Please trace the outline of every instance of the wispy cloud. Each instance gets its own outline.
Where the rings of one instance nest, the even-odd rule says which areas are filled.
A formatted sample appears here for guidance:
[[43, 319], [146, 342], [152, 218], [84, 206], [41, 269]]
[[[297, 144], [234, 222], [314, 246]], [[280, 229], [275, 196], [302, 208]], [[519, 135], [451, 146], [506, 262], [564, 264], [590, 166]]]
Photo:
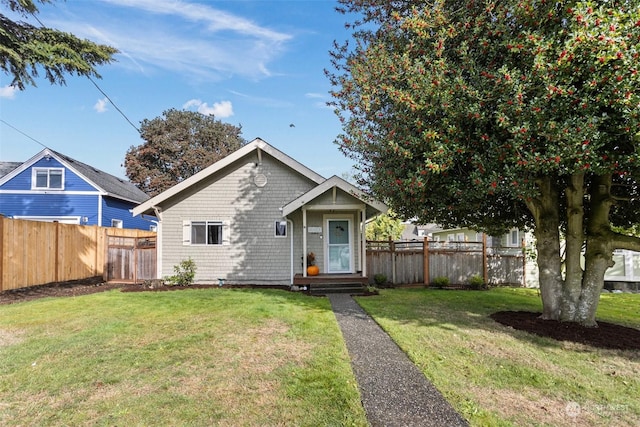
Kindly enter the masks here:
[[205, 115], [212, 115], [218, 118], [226, 118], [231, 116], [234, 114], [232, 104], [230, 101], [223, 101], [218, 103], [214, 103], [211, 107], [207, 103], [197, 99], [192, 99], [183, 104], [183, 109], [189, 109], [195, 107], [198, 112]]
[[316, 108], [327, 109], [333, 110], [333, 108], [327, 105], [328, 95], [319, 93], [306, 93], [304, 97], [315, 100], [313, 104]]
[[93, 107], [95, 111], [99, 113], [103, 113], [107, 111], [107, 107], [109, 103], [108, 98], [104, 97], [106, 98], [99, 99]]
[[[69, 17], [64, 21], [51, 22], [47, 24], [99, 42], [114, 46], [121, 51], [120, 63], [138, 71], [146, 70], [147, 66], [182, 73], [187, 77], [210, 80], [218, 80], [235, 75], [256, 79], [270, 76], [269, 64], [283, 52], [292, 36], [260, 25], [250, 20], [201, 3], [177, 0], [102, 0], [106, 7], [114, 8], [114, 12], [99, 20], [85, 16]], [[139, 22], [128, 22], [126, 17], [133, 14], [139, 18], [141, 14], [147, 18], [142, 26]], [[135, 9], [139, 13], [127, 14], [127, 8]]]
[[246, 101], [252, 104], [270, 108], [289, 108], [293, 106], [291, 102], [275, 98], [259, 97], [236, 91], [230, 90], [229, 92], [236, 96], [243, 98]]
[[9, 86], [0, 87], [0, 98], [13, 99], [15, 98], [15, 94], [16, 94], [18, 90], [16, 87], [8, 85]]

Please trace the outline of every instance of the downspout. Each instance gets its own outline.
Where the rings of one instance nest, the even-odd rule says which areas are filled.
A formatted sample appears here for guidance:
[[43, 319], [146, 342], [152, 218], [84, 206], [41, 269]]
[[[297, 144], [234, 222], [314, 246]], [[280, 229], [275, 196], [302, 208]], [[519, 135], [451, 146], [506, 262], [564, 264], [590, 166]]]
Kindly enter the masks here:
[[162, 279], [162, 246], [163, 237], [162, 228], [162, 209], [156, 206], [152, 206], [157, 219], [158, 218], [156, 231], [157, 235], [156, 250], [156, 279]]

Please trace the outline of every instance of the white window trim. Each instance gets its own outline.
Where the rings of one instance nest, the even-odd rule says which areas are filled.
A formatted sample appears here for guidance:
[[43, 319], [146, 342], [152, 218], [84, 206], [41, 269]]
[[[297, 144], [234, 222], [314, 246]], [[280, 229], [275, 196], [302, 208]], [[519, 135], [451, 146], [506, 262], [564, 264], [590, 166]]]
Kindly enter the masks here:
[[[183, 220], [183, 245], [188, 246], [213, 247], [228, 245], [230, 244], [230, 221], [226, 220], [206, 220], [201, 219], [197, 220]], [[204, 222], [205, 224], [214, 223], [222, 225], [222, 244], [193, 243], [191, 241], [192, 227], [192, 223], [201, 223]]]
[[[54, 190], [59, 191], [64, 190], [65, 184], [65, 168], [57, 167], [45, 168], [47, 167], [33, 167], [32, 171], [31, 190]], [[50, 171], [61, 171], [61, 188], [53, 188], [49, 186], [50, 180]], [[47, 187], [37, 187], [37, 172], [46, 170], [47, 174]]]
[[119, 219], [112, 219], [111, 222], [111, 227], [116, 228], [123, 228], [123, 220]]
[[[508, 246], [516, 247], [520, 246], [520, 234], [518, 229], [511, 229], [508, 235]], [[513, 239], [514, 235], [515, 237], [515, 242]]]
[[[288, 237], [288, 225], [286, 220], [276, 220], [274, 223], [274, 237], [277, 238], [284, 238]], [[284, 226], [284, 234], [278, 234], [278, 226]]]

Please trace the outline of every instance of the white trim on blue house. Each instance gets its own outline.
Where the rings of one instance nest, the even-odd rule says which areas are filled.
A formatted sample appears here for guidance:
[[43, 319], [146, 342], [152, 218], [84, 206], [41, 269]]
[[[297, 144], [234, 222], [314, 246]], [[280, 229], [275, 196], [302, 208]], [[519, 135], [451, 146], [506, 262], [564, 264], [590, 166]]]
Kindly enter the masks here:
[[[53, 150], [45, 148], [25, 162], [0, 162], [0, 201], [3, 207], [2, 213], [11, 217], [34, 218], [80, 217], [82, 223], [101, 226], [110, 223], [110, 219], [123, 219], [126, 228], [143, 228], [147, 222], [132, 216], [131, 209], [138, 204], [150, 198], [132, 183], [99, 170]], [[63, 180], [60, 186], [50, 186], [48, 174], [46, 184], [42, 175], [44, 187], [36, 186], [37, 171], [50, 171], [53, 170], [62, 171], [57, 177]]]

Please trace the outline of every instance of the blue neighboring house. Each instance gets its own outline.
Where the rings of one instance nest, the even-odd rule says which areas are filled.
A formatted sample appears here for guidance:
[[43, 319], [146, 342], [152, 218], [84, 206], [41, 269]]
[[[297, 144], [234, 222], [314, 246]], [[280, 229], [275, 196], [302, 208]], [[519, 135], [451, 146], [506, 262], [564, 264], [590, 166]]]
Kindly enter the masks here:
[[50, 149], [46, 148], [26, 162], [0, 162], [0, 214], [13, 218], [87, 225], [149, 230], [155, 230], [155, 217], [132, 216], [131, 209], [150, 198], [132, 183], [109, 174]]

